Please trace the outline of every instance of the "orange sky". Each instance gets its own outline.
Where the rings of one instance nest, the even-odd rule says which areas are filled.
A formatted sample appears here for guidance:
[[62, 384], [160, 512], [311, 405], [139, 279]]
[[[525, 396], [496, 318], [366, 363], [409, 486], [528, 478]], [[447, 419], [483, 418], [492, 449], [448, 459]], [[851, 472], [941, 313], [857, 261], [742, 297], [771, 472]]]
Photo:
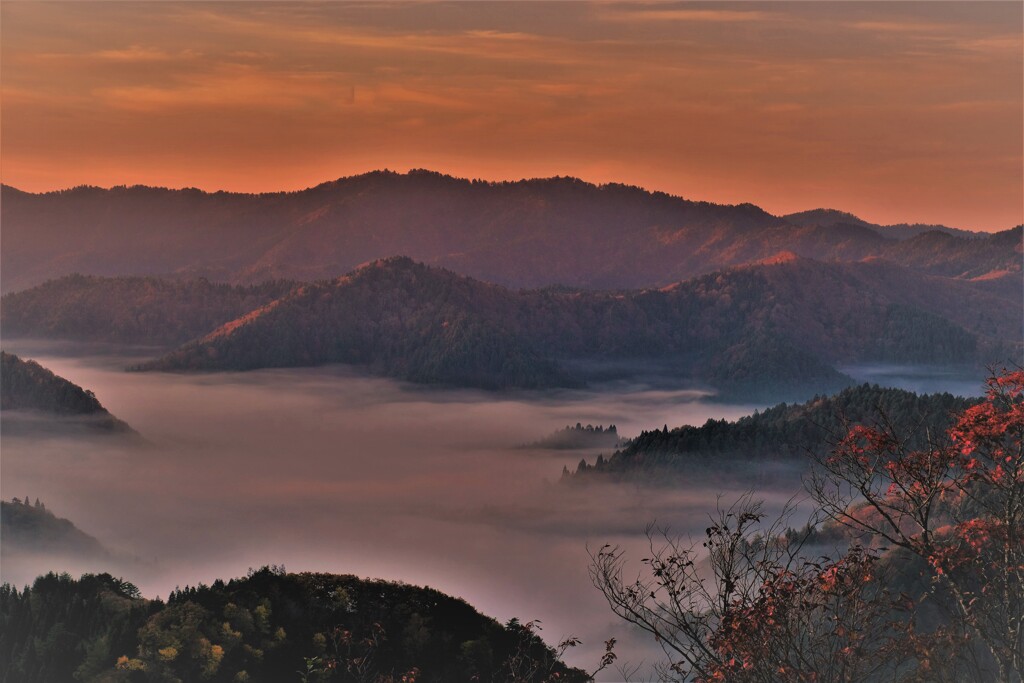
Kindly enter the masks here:
[[1024, 221], [1024, 50], [1021, 2], [570, 3], [390, 3], [4, 2], [0, 5], [2, 112], [0, 116], [0, 172], [3, 182], [32, 192], [78, 185], [146, 184], [251, 191], [294, 189], [373, 169], [422, 167], [458, 175], [498, 179], [572, 174], [594, 182], [619, 181], [715, 202], [753, 202], [776, 214], [823, 206], [847, 210], [877, 222], [932, 222], [988, 231]]

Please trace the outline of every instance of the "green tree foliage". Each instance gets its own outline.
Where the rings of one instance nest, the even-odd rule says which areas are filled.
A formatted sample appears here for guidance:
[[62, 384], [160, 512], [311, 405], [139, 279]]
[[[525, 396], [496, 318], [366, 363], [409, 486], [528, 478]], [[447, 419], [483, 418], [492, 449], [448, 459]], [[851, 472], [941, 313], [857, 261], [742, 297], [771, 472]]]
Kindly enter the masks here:
[[78, 581], [67, 575], [49, 574], [37, 579], [32, 587], [21, 592], [6, 583], [0, 589], [0, 679], [5, 683], [43, 683], [80, 680], [103, 680], [102, 673], [112, 669], [118, 653], [134, 651], [137, 631], [162, 605], [156, 601], [141, 600], [135, 587], [108, 574], [85, 575]]
[[947, 394], [920, 395], [908, 391], [865, 384], [844, 390], [833, 396], [819, 396], [800, 404], [781, 404], [735, 421], [709, 419], [703, 426], [688, 426], [643, 432], [624, 447], [593, 465], [582, 462], [576, 472], [579, 481], [594, 475], [647, 476], [652, 473], [683, 472], [695, 466], [714, 464], [717, 468], [728, 462], [741, 467], [751, 460], [805, 458], [809, 455], [827, 452], [833, 435], [844, 433], [847, 425], [874, 421], [880, 413], [920, 440], [929, 432], [948, 428], [952, 415], [975, 402]]
[[507, 680], [509, 661], [535, 673], [518, 681], [542, 681], [555, 674], [562, 681], [585, 680], [584, 673], [565, 667], [536, 634], [513, 621], [504, 626], [484, 616], [464, 602], [427, 588], [327, 574], [286, 574], [282, 568], [264, 568], [239, 579], [172, 591], [166, 604], [140, 598], [135, 587], [105, 575], [86, 575], [77, 581], [67, 576], [46, 575], [22, 593], [6, 584], [0, 593], [0, 682], [13, 683], [164, 681], [171, 683], [261, 681], [267, 683], [291, 681], [399, 681], [405, 674], [422, 683], [436, 681]]
[[65, 415], [75, 415], [108, 414], [92, 392], [84, 389], [56, 375], [32, 360], [23, 360], [15, 355], [0, 351], [0, 382], [3, 390], [0, 394], [0, 407], [5, 410], [27, 409]]

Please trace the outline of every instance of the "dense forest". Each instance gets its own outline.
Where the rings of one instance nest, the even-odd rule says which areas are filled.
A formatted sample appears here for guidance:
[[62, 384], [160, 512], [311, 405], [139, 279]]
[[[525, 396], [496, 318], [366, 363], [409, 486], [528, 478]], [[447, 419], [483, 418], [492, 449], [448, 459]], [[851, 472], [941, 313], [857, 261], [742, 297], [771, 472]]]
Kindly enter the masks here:
[[627, 292], [584, 292], [559, 288], [513, 291], [398, 258], [375, 262], [337, 280], [306, 285], [141, 368], [153, 370], [238, 370], [341, 362], [365, 366], [373, 372], [412, 381], [492, 388], [578, 385], [587, 379], [585, 373], [567, 371], [571, 361], [657, 360], [678, 376], [696, 378], [723, 389], [772, 390], [806, 395], [836, 390], [850, 382], [833, 369], [833, 363], [879, 360], [914, 363], [972, 363], [1019, 353], [1019, 317], [1004, 297], [955, 280], [917, 276], [880, 264], [825, 264], [790, 256], [777, 261], [732, 269], [658, 290]]
[[286, 294], [295, 284], [288, 282], [266, 282], [258, 286], [244, 287], [210, 283], [205, 280], [174, 281], [148, 277], [107, 278], [70, 275], [3, 299], [2, 321], [5, 335], [152, 345], [177, 345], [203, 335], [221, 325]]
[[900, 239], [907, 239], [924, 233], [936, 231], [964, 238], [980, 238], [985, 234], [933, 224], [907, 224], [881, 225], [868, 222], [851, 213], [832, 209], [819, 208], [790, 214], [782, 216], [786, 221], [798, 226], [848, 229], [852, 227], [868, 228], [884, 236]]
[[0, 501], [0, 546], [4, 555], [26, 552], [73, 554], [77, 556], [104, 557], [108, 554], [98, 540], [77, 528], [71, 521], [55, 516], [37, 497], [33, 504], [27, 495], [24, 499], [15, 498], [10, 502]]
[[4, 683], [51, 683], [77, 680], [86, 683], [112, 683], [122, 681], [296, 683], [357, 681], [438, 683], [484, 681], [587, 680], [583, 672], [565, 667], [537, 635], [535, 626], [513, 620], [504, 625], [480, 614], [468, 604], [429, 588], [329, 574], [287, 574], [282, 567], [265, 567], [240, 579], [174, 590], [165, 602], [142, 598], [134, 585], [106, 574], [73, 577], [48, 573], [21, 591], [7, 584], [0, 588], [0, 680]]
[[833, 396], [820, 396], [800, 404], [780, 404], [735, 421], [709, 419], [703, 426], [683, 426], [645, 431], [608, 457], [600, 456], [592, 465], [582, 460], [571, 477], [565, 469], [563, 481], [578, 482], [601, 476], [645, 478], [654, 475], [662, 477], [672, 472], [683, 475], [697, 467], [742, 466], [752, 460], [806, 459], [827, 452], [852, 425], [877, 422], [882, 417], [907, 436], [909, 446], [920, 445], [929, 433], [940, 433], [950, 425], [951, 416], [977, 402], [943, 393], [921, 395], [903, 390], [864, 384], [846, 389]]
[[491, 183], [456, 178], [424, 170], [403, 173], [379, 171], [343, 178], [298, 192], [252, 195], [145, 187], [79, 188], [36, 195], [3, 186], [0, 218], [4, 226], [2, 290], [7, 293], [74, 272], [102, 275], [204, 276], [241, 285], [275, 279], [311, 280], [336, 277], [364, 262], [400, 254], [505, 286], [540, 287], [557, 284], [593, 288], [628, 288], [661, 286], [788, 250], [815, 259], [849, 261], [880, 257], [926, 272], [969, 278], [1021, 271], [1020, 229], [993, 236], [893, 231], [850, 217], [841, 222], [821, 211], [780, 219], [751, 204], [716, 205], [618, 184], [594, 185], [571, 177]]
[[413, 381], [496, 388], [578, 385], [588, 379], [585, 373], [566, 370], [566, 362], [583, 359], [599, 362], [638, 359], [658, 360], [678, 374], [702, 380], [723, 392], [770, 399], [793, 398], [836, 390], [851, 383], [832, 367], [837, 362], [876, 361], [942, 364], [986, 362], [1020, 356], [1020, 293], [991, 284], [920, 275], [885, 263], [823, 264], [789, 254], [758, 264], [730, 269], [658, 290], [591, 292], [562, 288], [513, 291], [398, 258], [375, 262], [337, 280], [300, 285], [280, 281], [248, 288], [213, 285], [206, 281], [172, 282], [146, 278], [104, 278], [73, 276], [3, 298], [2, 323], [9, 334], [55, 338], [174, 345], [185, 339], [207, 336], [146, 367], [157, 369], [242, 369], [341, 362], [366, 366], [373, 372]]
[[65, 425], [80, 424], [100, 431], [117, 432], [132, 432], [128, 425], [114, 417], [104, 408], [91, 391], [82, 388], [55, 374], [31, 360], [23, 360], [15, 355], [0, 351], [0, 408], [4, 411], [31, 411], [57, 420], [62, 420]]
[[[591, 552], [590, 577], [615, 614], [662, 644], [666, 660], [661, 669], [667, 680], [740, 683], [881, 683], [889, 681], [1019, 683], [1024, 677], [1024, 506], [1024, 370], [1003, 370], [987, 379], [985, 396], [969, 402], [939, 394], [916, 401], [905, 393], [863, 387], [836, 398], [846, 414], [861, 416], [806, 451], [814, 466], [805, 482], [806, 498], [771, 515], [751, 491], [708, 511], [708, 525], [700, 538], [683, 538], [662, 527], [649, 526], [639, 570], [627, 564], [627, 550], [609, 543]], [[676, 465], [688, 455], [758, 443], [744, 427], [753, 427], [787, 445], [802, 441], [806, 425], [821, 421], [820, 400], [799, 407], [781, 406], [741, 421], [643, 435], [635, 443], [676, 451]], [[806, 519], [810, 519], [801, 530], [789, 526], [792, 519]]]

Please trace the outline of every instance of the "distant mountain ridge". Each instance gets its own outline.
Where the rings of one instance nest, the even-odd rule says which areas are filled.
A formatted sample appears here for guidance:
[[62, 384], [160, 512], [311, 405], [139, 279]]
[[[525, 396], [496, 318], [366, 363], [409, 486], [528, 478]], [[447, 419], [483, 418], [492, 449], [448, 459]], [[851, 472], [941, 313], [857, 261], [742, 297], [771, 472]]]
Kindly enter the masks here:
[[917, 244], [918, 235], [902, 241], [862, 223], [840, 229], [811, 220], [799, 225], [749, 204], [713, 205], [619, 184], [594, 185], [569, 177], [494, 183], [460, 179], [419, 169], [405, 174], [381, 171], [341, 179], [298, 192], [251, 195], [142, 187], [82, 188], [34, 195], [2, 187], [3, 251], [0, 255], [3, 291], [10, 292], [75, 272], [103, 276], [150, 275], [209, 279], [241, 284], [280, 279], [305, 281], [334, 278], [364, 262], [399, 254], [509, 287], [540, 287], [556, 284], [601, 289], [660, 286], [769, 256], [784, 250], [815, 259], [851, 261], [880, 256], [917, 269], [959, 277], [1020, 272], [1020, 230], [1011, 231], [1011, 238], [951, 236], [952, 242]]
[[832, 209], [819, 208], [785, 215], [781, 217], [795, 225], [806, 227], [838, 227], [854, 226], [871, 229], [886, 237], [904, 240], [928, 232], [939, 232], [959, 237], [970, 238], [985, 238], [988, 233], [971, 231], [935, 224], [900, 224], [884, 225], [871, 223], [862, 219], [851, 213]]

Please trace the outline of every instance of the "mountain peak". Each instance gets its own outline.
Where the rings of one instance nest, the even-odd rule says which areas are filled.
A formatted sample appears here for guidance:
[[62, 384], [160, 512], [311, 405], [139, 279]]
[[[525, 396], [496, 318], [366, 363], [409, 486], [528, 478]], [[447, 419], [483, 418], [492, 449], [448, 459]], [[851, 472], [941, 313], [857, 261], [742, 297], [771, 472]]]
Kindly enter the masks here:
[[818, 208], [810, 210], [794, 213], [782, 216], [788, 222], [801, 227], [829, 227], [839, 224], [845, 224], [863, 227], [873, 227], [871, 224], [851, 213], [834, 209]]

